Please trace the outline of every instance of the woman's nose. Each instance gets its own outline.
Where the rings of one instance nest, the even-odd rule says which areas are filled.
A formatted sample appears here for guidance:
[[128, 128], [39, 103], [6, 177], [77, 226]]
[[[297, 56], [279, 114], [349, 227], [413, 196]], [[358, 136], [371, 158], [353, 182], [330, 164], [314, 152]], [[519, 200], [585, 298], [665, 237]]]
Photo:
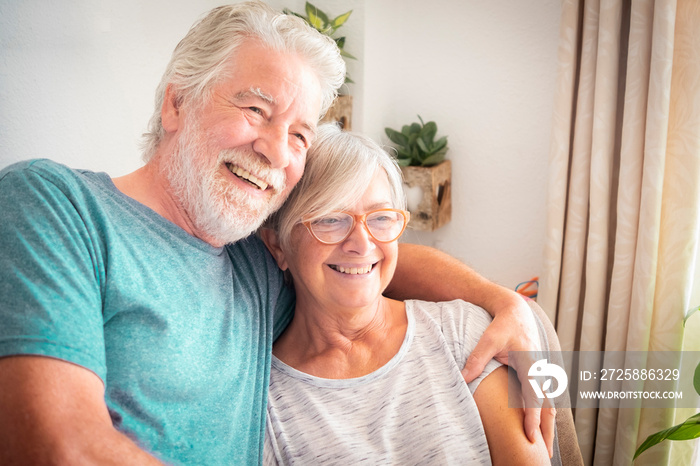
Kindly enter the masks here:
[[356, 221], [352, 231], [348, 237], [343, 241], [343, 247], [346, 252], [353, 252], [363, 256], [375, 247], [373, 239], [369, 232], [365, 223], [361, 221]]

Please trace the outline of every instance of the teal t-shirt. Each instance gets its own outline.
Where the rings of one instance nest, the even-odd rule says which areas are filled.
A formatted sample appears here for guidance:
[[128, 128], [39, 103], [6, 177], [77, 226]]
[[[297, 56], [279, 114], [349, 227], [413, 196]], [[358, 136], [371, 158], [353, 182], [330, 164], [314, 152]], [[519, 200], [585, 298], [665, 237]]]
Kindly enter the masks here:
[[188, 464], [260, 464], [274, 325], [278, 330], [289, 321], [294, 294], [284, 286], [281, 272], [259, 239], [253, 237], [219, 249], [191, 236], [150, 209], [119, 192], [106, 174], [73, 170], [45, 159], [18, 163], [0, 171], [0, 355], [37, 354], [68, 360], [91, 370], [105, 382], [105, 398], [114, 426], [165, 462]]

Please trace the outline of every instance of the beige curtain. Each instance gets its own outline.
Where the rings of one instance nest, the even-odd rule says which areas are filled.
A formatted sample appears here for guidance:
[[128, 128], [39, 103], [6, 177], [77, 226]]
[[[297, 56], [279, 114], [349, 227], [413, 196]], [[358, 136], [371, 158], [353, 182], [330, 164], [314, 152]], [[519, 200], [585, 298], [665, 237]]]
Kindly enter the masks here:
[[[559, 67], [551, 150], [547, 236], [544, 267], [538, 301], [555, 324], [564, 351], [680, 351], [683, 344], [683, 318], [689, 304], [695, 262], [700, 216], [700, 0], [563, 0], [560, 36]], [[634, 450], [650, 434], [674, 424], [673, 410], [575, 410], [575, 421], [585, 464], [631, 464]], [[670, 441], [646, 451], [635, 464], [688, 464], [688, 458], [670, 458]]]

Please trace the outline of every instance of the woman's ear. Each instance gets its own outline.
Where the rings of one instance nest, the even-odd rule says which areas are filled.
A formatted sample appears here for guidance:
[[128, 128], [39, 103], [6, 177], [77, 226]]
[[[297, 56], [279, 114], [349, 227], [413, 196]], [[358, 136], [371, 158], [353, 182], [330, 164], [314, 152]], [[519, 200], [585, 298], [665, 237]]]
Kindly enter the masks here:
[[285, 255], [281, 248], [277, 234], [270, 228], [260, 228], [260, 234], [263, 241], [269, 251], [275, 259], [279, 267], [282, 271], [286, 271], [288, 268]]

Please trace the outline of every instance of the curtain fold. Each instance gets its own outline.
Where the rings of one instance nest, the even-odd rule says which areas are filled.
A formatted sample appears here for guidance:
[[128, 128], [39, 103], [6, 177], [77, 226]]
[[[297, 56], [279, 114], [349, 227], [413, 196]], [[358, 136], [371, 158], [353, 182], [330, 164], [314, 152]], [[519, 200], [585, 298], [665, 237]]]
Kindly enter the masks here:
[[[692, 0], [565, 0], [562, 4], [557, 90], [551, 143], [547, 235], [539, 302], [554, 322], [564, 351], [680, 351], [683, 343], [682, 321], [689, 304], [700, 219], [700, 2]], [[635, 448], [650, 434], [674, 424], [673, 410], [643, 409], [577, 409], [574, 418], [585, 464], [631, 464]], [[672, 464], [668, 442], [645, 452], [634, 464]], [[603, 389], [620, 389], [621, 385], [610, 382]]]

